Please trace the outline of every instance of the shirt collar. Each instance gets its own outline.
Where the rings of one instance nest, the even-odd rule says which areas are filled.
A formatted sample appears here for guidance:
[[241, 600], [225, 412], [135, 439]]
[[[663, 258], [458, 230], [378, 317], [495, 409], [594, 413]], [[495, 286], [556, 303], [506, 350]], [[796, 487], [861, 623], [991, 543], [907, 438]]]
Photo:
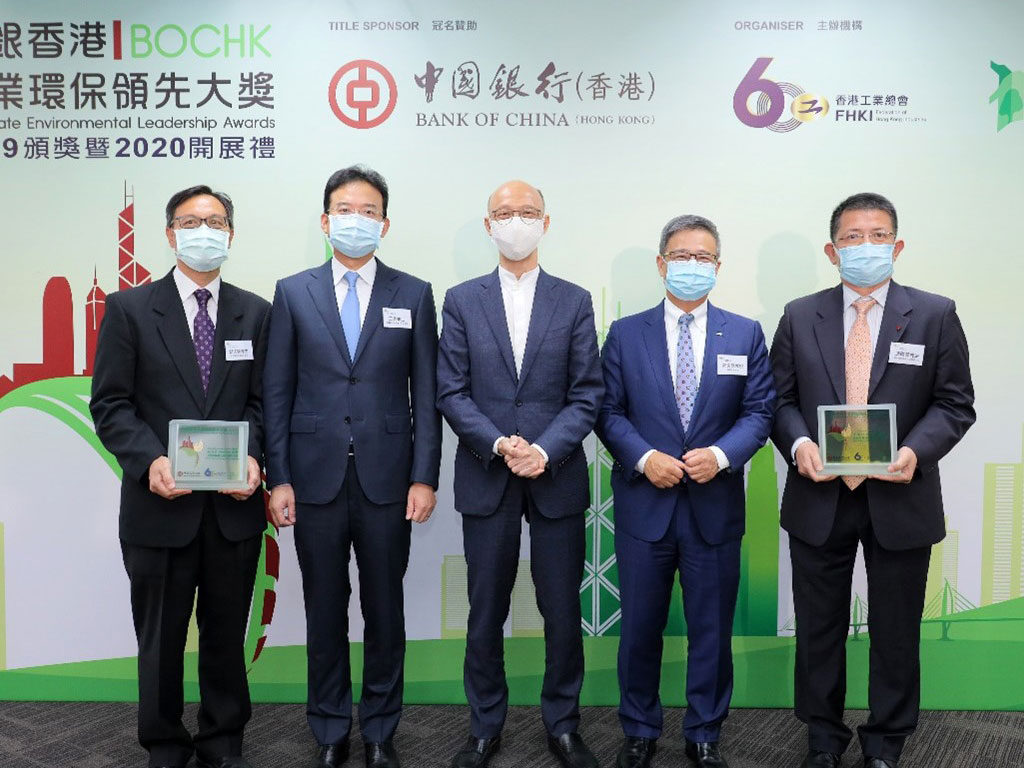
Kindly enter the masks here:
[[[364, 280], [372, 289], [377, 269], [377, 258], [373, 256], [359, 269], [355, 270], [361, 279]], [[345, 274], [349, 271], [337, 258], [332, 256], [332, 270], [333, 282], [335, 286], [339, 286], [344, 280]]]
[[[876, 301], [880, 308], [884, 309], [891, 280], [888, 280], [869, 294]], [[856, 301], [863, 297], [843, 282], [844, 309], [850, 309]]]
[[517, 278], [512, 272], [499, 265], [498, 268], [499, 279], [502, 286], [512, 288], [527, 288], [536, 286], [540, 270], [539, 266], [533, 268]]
[[[678, 324], [679, 320], [685, 312], [666, 297], [664, 301], [665, 317], [674, 324]], [[700, 327], [706, 321], [708, 310], [708, 301], [706, 300], [689, 313], [693, 315], [694, 319], [691, 323]]]
[[201, 286], [196, 283], [190, 278], [176, 265], [172, 273], [180, 297], [183, 304], [197, 289], [205, 287], [212, 295], [211, 299], [215, 306], [219, 299], [219, 291], [221, 284], [221, 279], [219, 275], [213, 280], [205, 286]]

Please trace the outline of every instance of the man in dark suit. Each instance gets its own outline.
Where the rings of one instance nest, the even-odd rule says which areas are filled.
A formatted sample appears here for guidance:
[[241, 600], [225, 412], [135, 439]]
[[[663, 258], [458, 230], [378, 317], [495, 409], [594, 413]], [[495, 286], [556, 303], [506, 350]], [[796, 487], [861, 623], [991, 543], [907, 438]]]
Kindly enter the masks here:
[[268, 483], [272, 489], [271, 512], [280, 526], [295, 525], [295, 540], [302, 576], [307, 625], [308, 692], [307, 719], [319, 746], [313, 766], [338, 766], [348, 757], [352, 702], [348, 636], [349, 568], [350, 549], [354, 549], [359, 569], [360, 599], [365, 626], [363, 685], [358, 712], [368, 767], [399, 766], [392, 740], [401, 714], [405, 641], [403, 581], [409, 557], [410, 521], [425, 522], [434, 508], [441, 450], [441, 423], [435, 405], [437, 338], [435, 306], [430, 284], [382, 264], [374, 252], [389, 228], [387, 184], [378, 173], [355, 165], [332, 174], [324, 191], [321, 224], [335, 251], [330, 262], [279, 281], [271, 314], [267, 363], [264, 380]]
[[612, 323], [602, 354], [606, 393], [596, 432], [616, 460], [612, 474], [616, 528], [615, 535], [622, 613], [619, 653], [620, 719], [626, 737], [618, 757], [618, 768], [647, 768], [664, 724], [659, 693], [663, 634], [667, 622], [671, 593], [677, 570], [682, 587], [688, 631], [686, 691], [688, 705], [683, 724], [686, 752], [700, 767], [726, 767], [718, 745], [721, 725], [727, 715], [733, 680], [731, 636], [740, 572], [740, 547], [745, 525], [744, 465], [769, 438], [775, 396], [765, 341], [759, 323], [710, 305], [708, 298], [720, 268], [720, 239], [715, 225], [701, 216], [674, 217], [662, 230], [657, 266], [666, 286], [666, 298], [654, 308]]
[[[857, 730], [867, 768], [894, 768], [918, 720], [920, 682], [919, 639], [930, 548], [945, 536], [938, 463], [956, 444], [975, 420], [967, 342], [952, 300], [892, 282], [893, 263], [905, 246], [897, 237], [897, 215], [892, 203], [880, 195], [862, 192], [841, 202], [833, 212], [826, 254], [839, 271], [842, 284], [787, 304], [770, 352], [779, 400], [772, 438], [780, 452], [791, 460], [782, 503], [781, 524], [789, 532], [796, 620], [795, 713], [808, 727], [809, 752], [803, 764], [808, 768], [836, 768], [852, 734], [843, 721], [846, 677], [845, 657], [852, 575], [858, 542], [863, 546], [868, 583], [868, 626], [870, 638], [869, 720]], [[869, 477], [824, 475], [817, 442], [817, 406], [843, 404], [895, 404], [898, 451], [886, 474]]]
[[469, 740], [454, 758], [454, 768], [482, 768], [498, 749], [509, 700], [503, 661], [503, 625], [507, 617], [519, 559], [521, 526], [524, 516], [530, 527], [532, 577], [544, 623], [546, 664], [540, 705], [550, 749], [564, 765], [580, 768], [597, 765], [578, 732], [578, 700], [584, 672], [579, 591], [585, 559], [585, 511], [589, 504], [588, 469], [582, 442], [595, 423], [602, 392], [591, 296], [582, 288], [544, 273], [538, 266], [538, 243], [549, 225], [540, 191], [518, 180], [500, 187], [490, 198], [484, 224], [500, 252], [498, 270], [450, 289], [445, 298], [437, 374], [439, 407], [459, 439], [455, 467], [455, 508], [462, 514], [470, 606], [464, 676], [471, 716]]
[[[243, 648], [257, 564], [267, 522], [262, 493], [254, 493], [259, 485], [263, 437], [261, 383], [268, 302], [221, 280], [219, 272], [233, 237], [233, 206], [228, 196], [199, 185], [173, 195], [166, 207], [166, 236], [177, 257], [177, 266], [160, 281], [109, 295], [97, 345], [90, 407], [99, 439], [116, 458], [123, 471], [119, 525], [124, 562], [130, 580], [132, 608], [139, 649], [139, 741], [149, 751], [149, 766], [185, 766], [195, 751], [199, 767], [244, 768], [249, 765], [241, 756], [243, 730], [251, 711]], [[176, 419], [246, 421], [249, 425], [247, 489], [219, 493], [176, 488], [168, 455], [169, 420]], [[192, 737], [181, 721], [183, 706], [183, 652], [197, 590], [200, 704], [197, 733]]]

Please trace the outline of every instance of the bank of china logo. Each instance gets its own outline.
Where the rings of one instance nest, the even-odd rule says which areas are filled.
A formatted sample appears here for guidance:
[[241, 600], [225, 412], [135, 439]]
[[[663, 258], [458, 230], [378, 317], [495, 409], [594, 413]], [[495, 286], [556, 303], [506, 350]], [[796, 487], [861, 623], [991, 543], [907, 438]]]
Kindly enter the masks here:
[[[767, 79], [763, 77], [773, 57], [757, 58], [736, 89], [733, 100], [734, 111], [738, 119], [746, 125], [755, 128], [767, 128], [772, 131], [781, 133], [790, 132], [805, 123], [824, 117], [828, 113], [829, 105], [825, 98], [805, 91], [801, 86], [792, 83]], [[785, 117], [787, 96], [789, 100], [789, 115]]]
[[1024, 71], [1011, 71], [1007, 66], [993, 62], [989, 65], [999, 78], [998, 87], [990, 96], [989, 102], [997, 102], [997, 131], [1000, 131], [1012, 122], [1024, 121]]
[[347, 126], [359, 129], [373, 128], [383, 123], [393, 112], [397, 99], [397, 86], [394, 78], [386, 68], [374, 61], [362, 59], [349, 62], [338, 69], [331, 79], [328, 91], [329, 104], [336, 117]]

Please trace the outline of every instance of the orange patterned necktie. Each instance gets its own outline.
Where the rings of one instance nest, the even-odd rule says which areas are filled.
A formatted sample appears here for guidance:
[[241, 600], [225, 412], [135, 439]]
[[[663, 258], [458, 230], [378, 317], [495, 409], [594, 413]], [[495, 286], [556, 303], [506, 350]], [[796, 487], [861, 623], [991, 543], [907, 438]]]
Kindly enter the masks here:
[[[846, 400], [848, 405], [867, 405], [867, 399], [872, 361], [870, 332], [867, 320], [867, 312], [877, 302], [871, 296], [858, 299], [853, 305], [858, 314], [849, 335], [846, 347]], [[866, 479], [866, 475], [849, 475], [842, 478], [850, 490], [854, 490]]]

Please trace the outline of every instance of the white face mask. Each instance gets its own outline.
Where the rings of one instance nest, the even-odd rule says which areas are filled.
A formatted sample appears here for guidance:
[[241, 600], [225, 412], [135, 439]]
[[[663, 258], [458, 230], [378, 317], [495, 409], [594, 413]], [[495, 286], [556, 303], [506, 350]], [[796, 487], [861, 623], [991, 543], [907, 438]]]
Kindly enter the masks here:
[[176, 256], [189, 267], [198, 272], [208, 272], [219, 268], [228, 257], [229, 232], [225, 230], [215, 230], [204, 224], [194, 229], [181, 229], [175, 230], [176, 247]]
[[490, 236], [501, 254], [511, 261], [520, 261], [526, 258], [537, 248], [539, 241], [544, 233], [544, 217], [528, 221], [518, 216], [514, 216], [504, 221], [490, 220]]

